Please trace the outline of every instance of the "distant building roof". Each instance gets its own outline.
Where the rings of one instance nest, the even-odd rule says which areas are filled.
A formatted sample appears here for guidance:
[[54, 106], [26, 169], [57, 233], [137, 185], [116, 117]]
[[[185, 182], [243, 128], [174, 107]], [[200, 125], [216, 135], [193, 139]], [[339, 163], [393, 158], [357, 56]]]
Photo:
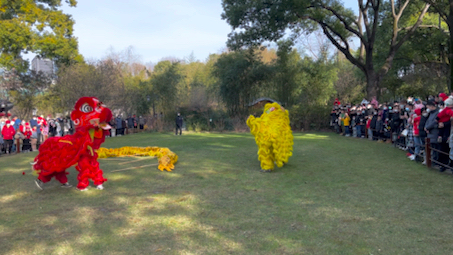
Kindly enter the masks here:
[[281, 105], [279, 102], [273, 99], [267, 97], [263, 97], [258, 99], [257, 99], [248, 105], [250, 107], [255, 105], [261, 102], [265, 101], [273, 103], [275, 102]]
[[45, 58], [41, 58], [37, 56], [35, 56], [32, 61], [32, 70], [38, 72], [42, 72], [49, 75], [50, 74], [51, 75], [55, 73], [54, 70], [54, 64], [52, 60]]

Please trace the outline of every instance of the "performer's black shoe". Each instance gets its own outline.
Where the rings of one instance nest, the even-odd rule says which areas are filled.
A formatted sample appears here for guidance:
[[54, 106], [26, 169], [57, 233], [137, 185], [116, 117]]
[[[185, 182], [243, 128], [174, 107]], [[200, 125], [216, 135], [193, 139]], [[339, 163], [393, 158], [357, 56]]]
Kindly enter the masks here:
[[41, 180], [37, 179], [35, 181], [36, 186], [41, 190], [43, 190], [43, 184], [44, 184]]

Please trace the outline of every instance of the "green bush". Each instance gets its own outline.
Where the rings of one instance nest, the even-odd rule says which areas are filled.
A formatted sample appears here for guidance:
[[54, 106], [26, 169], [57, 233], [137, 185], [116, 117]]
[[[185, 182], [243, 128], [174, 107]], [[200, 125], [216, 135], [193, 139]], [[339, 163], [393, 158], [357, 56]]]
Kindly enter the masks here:
[[295, 105], [289, 109], [290, 117], [290, 121], [292, 129], [297, 130], [319, 130], [329, 128], [330, 112], [331, 108], [326, 105], [312, 105], [314, 106], [306, 105]]

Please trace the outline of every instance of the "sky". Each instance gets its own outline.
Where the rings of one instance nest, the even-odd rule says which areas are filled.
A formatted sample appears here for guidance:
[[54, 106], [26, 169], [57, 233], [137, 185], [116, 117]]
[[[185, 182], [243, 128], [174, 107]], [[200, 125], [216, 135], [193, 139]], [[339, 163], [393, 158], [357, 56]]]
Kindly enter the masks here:
[[212, 53], [217, 53], [224, 49], [228, 34], [231, 30], [230, 26], [221, 18], [222, 9], [220, 0], [131, 0], [127, 1], [121, 0], [78, 0], [77, 7], [71, 8], [67, 6], [63, 7], [64, 12], [71, 15], [75, 21], [74, 30], [74, 36], [78, 38], [79, 46], [79, 51], [87, 59], [99, 59], [106, 55], [111, 47], [117, 52], [124, 50], [129, 46], [133, 46], [135, 54], [139, 55], [144, 63], [151, 62], [155, 63], [166, 57], [186, 58], [193, 53], [197, 59], [203, 61]]
[[[79, 0], [76, 7], [63, 6], [64, 13], [70, 14], [75, 21], [74, 30], [74, 36], [78, 38], [79, 52], [87, 59], [99, 59], [107, 55], [110, 50], [117, 52], [123, 51], [131, 45], [136, 55], [140, 56], [143, 63], [156, 63], [164, 58], [171, 57], [182, 59], [193, 54], [197, 60], [205, 61], [211, 53], [218, 53], [226, 48], [226, 44], [231, 28], [221, 17], [222, 11], [221, 0], [94, 0]], [[345, 6], [356, 9], [357, 0], [344, 0]]]

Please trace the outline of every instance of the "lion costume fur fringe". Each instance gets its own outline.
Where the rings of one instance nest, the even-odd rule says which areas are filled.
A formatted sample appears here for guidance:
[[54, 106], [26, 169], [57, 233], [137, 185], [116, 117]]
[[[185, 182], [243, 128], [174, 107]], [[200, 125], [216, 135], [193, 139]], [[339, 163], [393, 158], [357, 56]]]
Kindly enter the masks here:
[[110, 149], [104, 148], [100, 148], [98, 151], [99, 158], [123, 157], [130, 156], [153, 157], [157, 157], [159, 165], [158, 164], [158, 169], [162, 171], [164, 170], [168, 171], [172, 171], [174, 168], [174, 164], [178, 161], [178, 156], [167, 148], [155, 147], [121, 147], [123, 148]]

